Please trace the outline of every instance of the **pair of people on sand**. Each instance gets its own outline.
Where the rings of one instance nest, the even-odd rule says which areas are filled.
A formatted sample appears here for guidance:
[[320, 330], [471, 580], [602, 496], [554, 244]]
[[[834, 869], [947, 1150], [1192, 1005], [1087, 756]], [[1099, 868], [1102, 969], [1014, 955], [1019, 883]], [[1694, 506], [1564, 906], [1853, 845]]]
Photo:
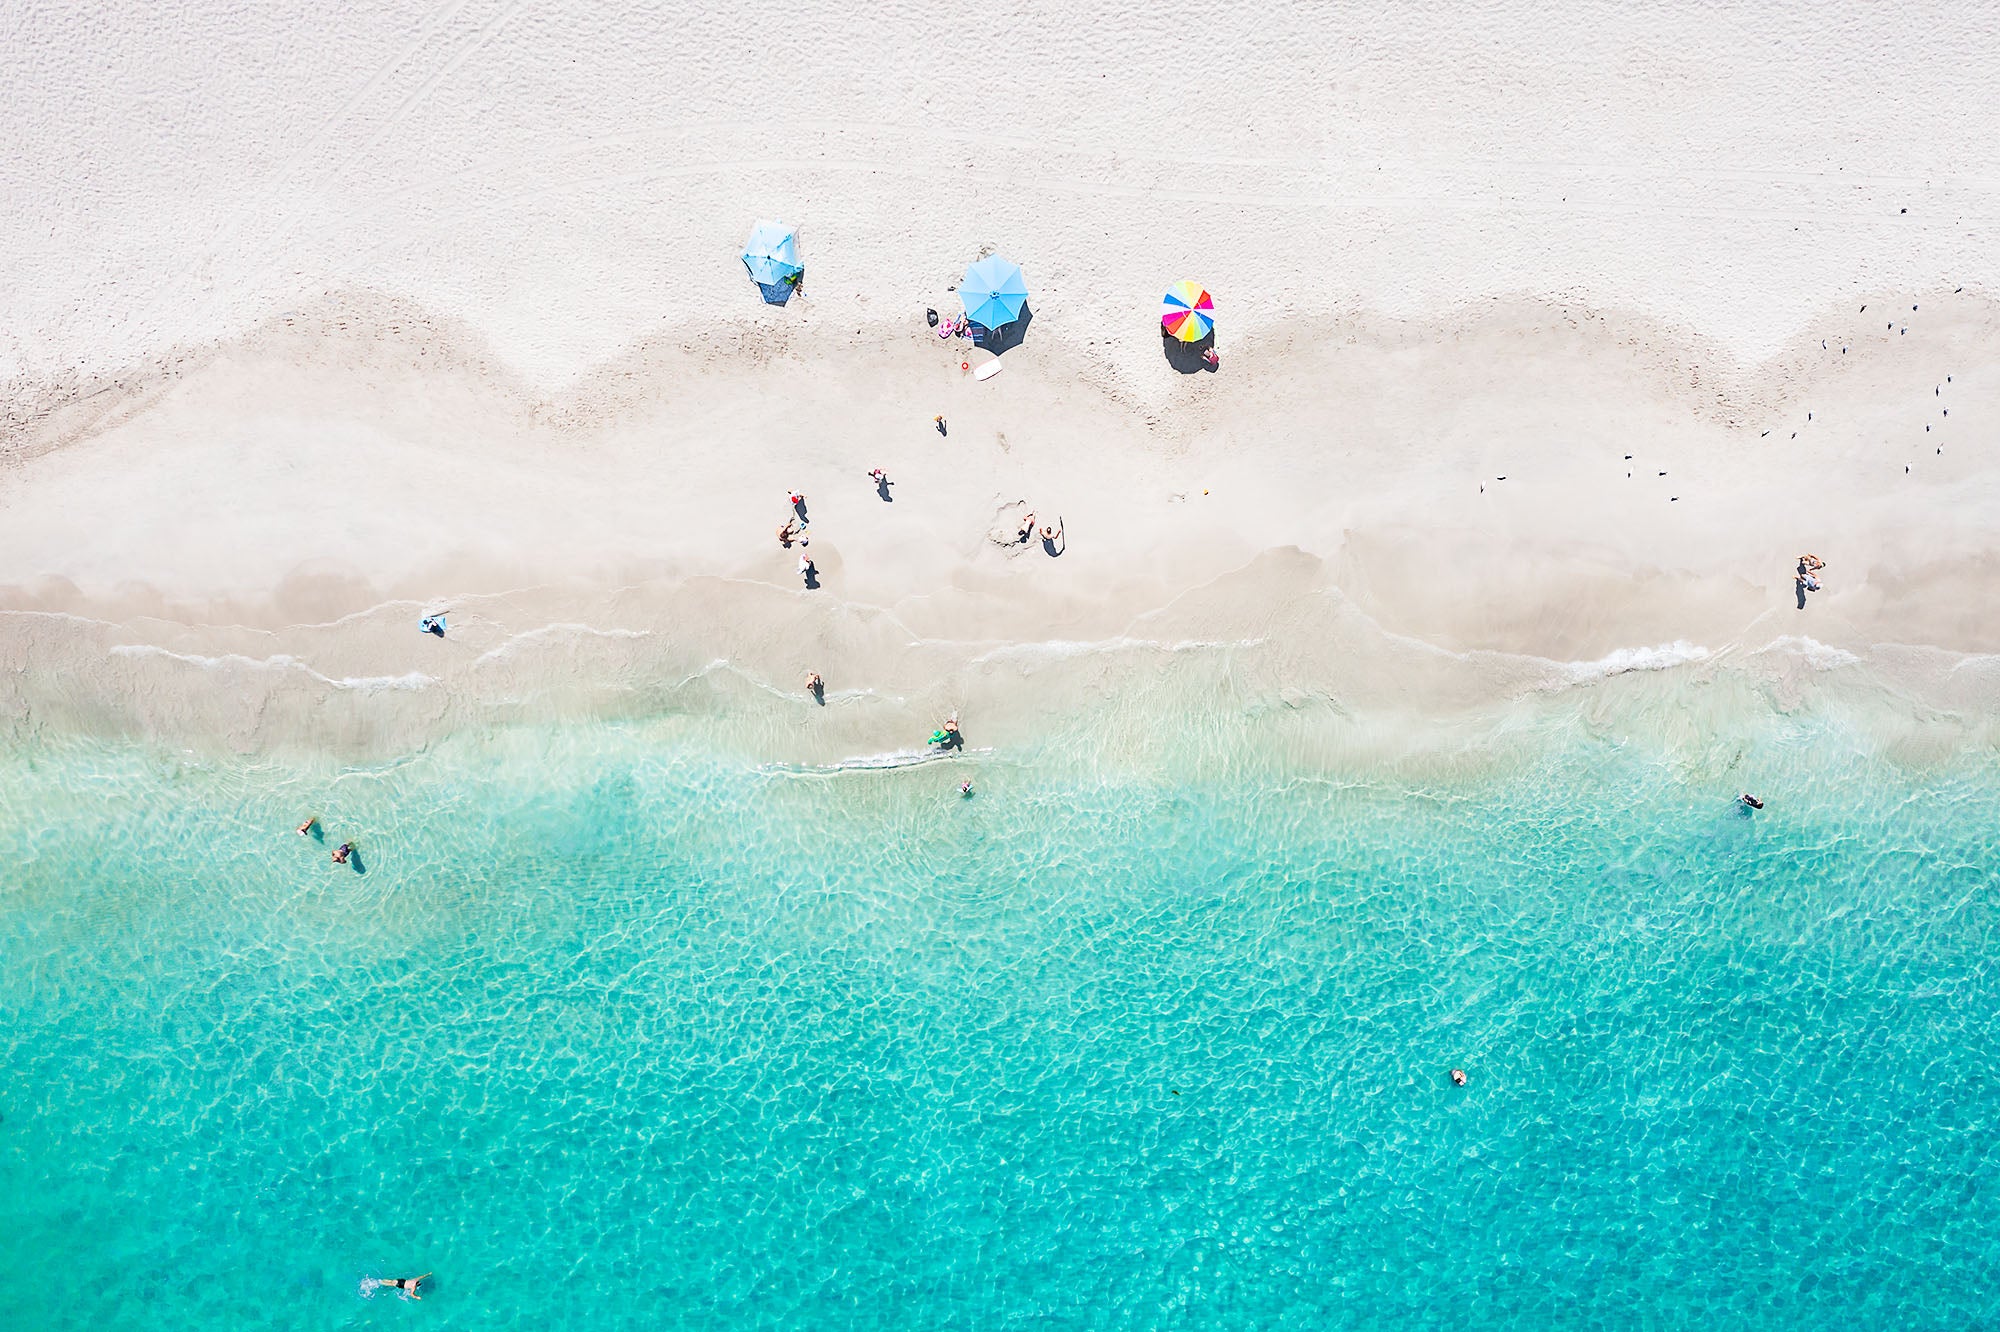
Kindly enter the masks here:
[[777, 531], [777, 536], [782, 548], [789, 549], [795, 539], [804, 544], [808, 523], [805, 498], [801, 492], [789, 491], [788, 498], [793, 513]]
[[[801, 492], [787, 492], [794, 513], [776, 532], [781, 548], [790, 549], [795, 541], [802, 548], [811, 544], [807, 534], [806, 500]], [[797, 571], [809, 587], [813, 586], [816, 575], [816, 568], [809, 554], [804, 553], [803, 548], [798, 559]]]
[[[1059, 516], [1055, 523], [1051, 525], [1046, 524], [1040, 527], [1039, 534], [1046, 550], [1056, 554], [1058, 543], [1063, 542], [1064, 532], [1062, 521]], [[1017, 542], [1025, 544], [1037, 534], [1035, 513], [1030, 511], [1022, 519], [1017, 529]]]

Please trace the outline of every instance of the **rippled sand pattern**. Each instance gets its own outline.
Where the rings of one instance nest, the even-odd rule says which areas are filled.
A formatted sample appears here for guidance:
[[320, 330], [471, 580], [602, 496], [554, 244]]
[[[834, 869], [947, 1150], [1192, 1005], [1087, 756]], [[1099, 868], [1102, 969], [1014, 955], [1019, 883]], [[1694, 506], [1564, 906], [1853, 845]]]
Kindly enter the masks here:
[[[10, 760], [0, 775], [1, 1290], [15, 1328], [856, 1328], [1974, 1327], [2000, 1261], [1992, 1070], [2000, 1051], [1994, 857], [2000, 793], [1990, 778], [1895, 772], [1824, 737], [1774, 758], [1765, 814], [1741, 817], [1724, 788], [1629, 747], [1578, 739], [1528, 773], [1451, 788], [1297, 779], [1195, 784], [990, 758], [887, 772], [769, 772], [656, 757], [627, 730], [470, 743], [401, 766], [323, 779], [268, 767], [190, 767], [103, 749]], [[290, 827], [317, 810], [331, 842], [358, 834], [363, 872], [341, 871]], [[366, 1277], [438, 1273], [421, 1309], [361, 1292]]]

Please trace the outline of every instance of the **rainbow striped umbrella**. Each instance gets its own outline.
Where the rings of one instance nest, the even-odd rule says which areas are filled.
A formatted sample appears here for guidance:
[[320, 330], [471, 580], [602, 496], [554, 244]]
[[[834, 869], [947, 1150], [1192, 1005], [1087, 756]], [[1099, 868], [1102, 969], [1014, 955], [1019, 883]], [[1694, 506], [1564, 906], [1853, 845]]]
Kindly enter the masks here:
[[1211, 295], [1197, 283], [1183, 280], [1168, 288], [1163, 301], [1161, 322], [1164, 332], [1184, 342], [1199, 342], [1213, 332], [1213, 305]]

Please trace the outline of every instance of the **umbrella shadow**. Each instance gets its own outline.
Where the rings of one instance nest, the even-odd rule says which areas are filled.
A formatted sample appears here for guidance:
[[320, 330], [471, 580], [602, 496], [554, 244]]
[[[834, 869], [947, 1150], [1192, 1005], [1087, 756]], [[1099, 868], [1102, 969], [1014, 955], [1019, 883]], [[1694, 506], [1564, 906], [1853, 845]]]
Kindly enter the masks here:
[[801, 275], [799, 282], [756, 283], [766, 304], [785, 306], [790, 298], [801, 289], [803, 280]]
[[996, 329], [989, 329], [975, 323], [973, 327], [973, 340], [976, 345], [996, 355], [1001, 354], [1021, 344], [1033, 317], [1031, 309], [1024, 303], [1019, 316], [1011, 322]]
[[1162, 333], [1163, 350], [1169, 364], [1177, 373], [1192, 374], [1215, 369], [1202, 358], [1214, 347], [1215, 335], [1212, 330], [1197, 342], [1185, 342], [1168, 334]]

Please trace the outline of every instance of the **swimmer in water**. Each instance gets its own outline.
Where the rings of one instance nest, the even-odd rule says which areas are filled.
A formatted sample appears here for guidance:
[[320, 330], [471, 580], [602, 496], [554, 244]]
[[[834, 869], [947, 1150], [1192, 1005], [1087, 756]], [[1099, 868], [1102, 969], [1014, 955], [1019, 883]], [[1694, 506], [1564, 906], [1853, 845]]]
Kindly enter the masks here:
[[316, 816], [309, 816], [296, 830], [299, 836], [306, 837], [310, 836], [318, 821]]
[[1462, 1069], [1453, 1068], [1450, 1073], [1451, 1079], [1455, 1086], [1464, 1087], [1467, 1083], [1467, 1076]]
[[1764, 802], [1756, 796], [1746, 792], [1739, 795], [1738, 800], [1741, 805], [1753, 810], [1760, 810], [1764, 808]]
[[350, 841], [343, 843], [331, 853], [332, 862], [337, 865], [344, 865], [348, 863], [354, 844]]
[[959, 789], [960, 793], [963, 798], [970, 798], [973, 793], [973, 785], [970, 779], [962, 782]]
[[432, 1274], [428, 1272], [416, 1278], [400, 1278], [383, 1281], [379, 1284], [402, 1291], [408, 1298], [421, 1300], [420, 1287]]

